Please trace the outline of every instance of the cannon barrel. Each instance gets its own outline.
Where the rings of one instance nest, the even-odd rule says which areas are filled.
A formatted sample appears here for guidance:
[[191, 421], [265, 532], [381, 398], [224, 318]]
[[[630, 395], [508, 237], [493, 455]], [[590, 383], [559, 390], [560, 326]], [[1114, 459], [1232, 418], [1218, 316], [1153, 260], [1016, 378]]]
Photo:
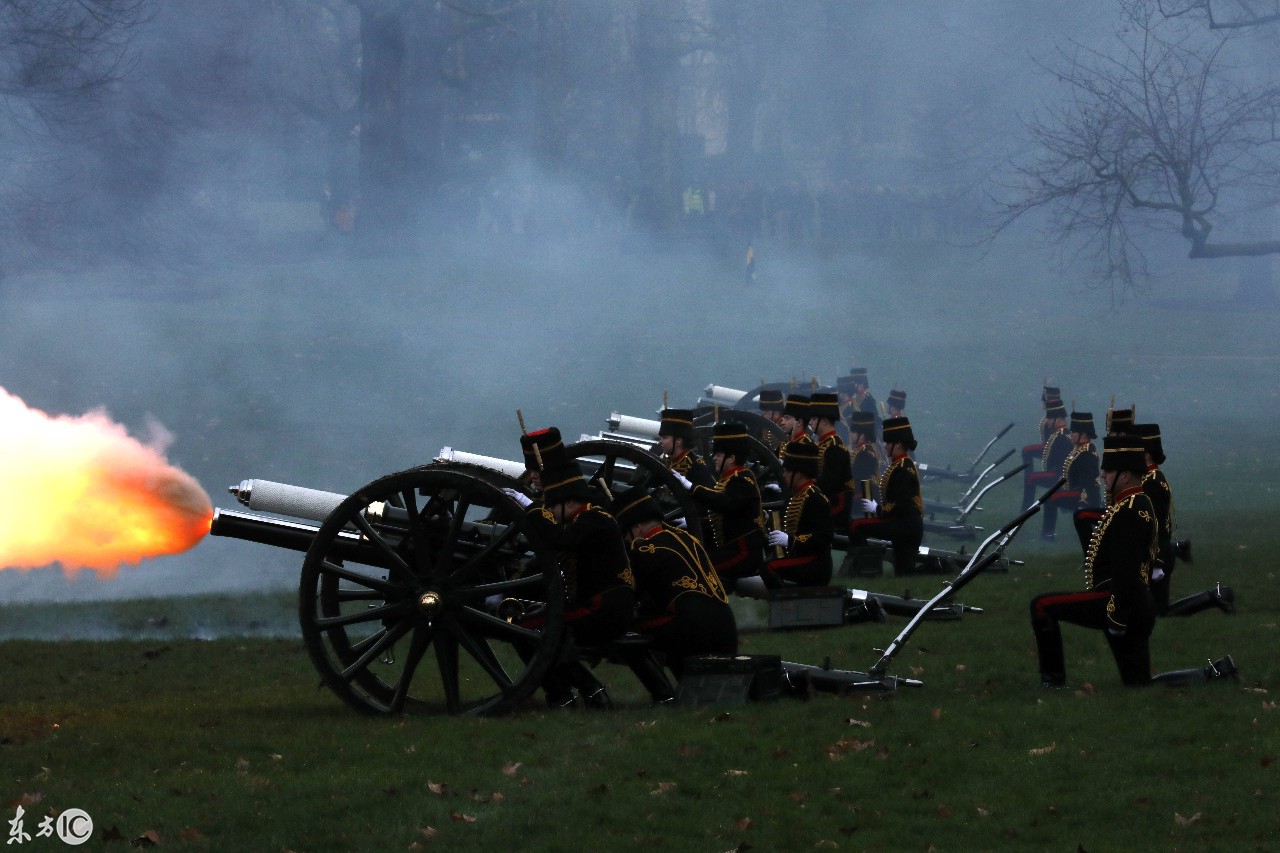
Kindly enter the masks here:
[[621, 414], [615, 410], [609, 416], [607, 423], [608, 429], [612, 432], [620, 433], [637, 438], [658, 439], [662, 421]]
[[505, 459], [462, 451], [447, 446], [442, 448], [435, 458], [437, 462], [475, 465], [497, 471], [517, 479], [523, 475], [525, 470], [525, 463]]
[[[210, 530], [210, 535], [232, 538], [279, 547], [305, 553], [309, 549], [319, 530], [319, 526], [273, 518], [252, 513], [215, 508]], [[382, 554], [358, 534], [344, 531], [337, 536], [338, 548], [342, 559], [369, 565], [383, 565], [385, 560]]]
[[725, 406], [733, 406], [740, 402], [749, 392], [715, 384], [710, 384], [705, 388], [703, 393], [713, 401]]

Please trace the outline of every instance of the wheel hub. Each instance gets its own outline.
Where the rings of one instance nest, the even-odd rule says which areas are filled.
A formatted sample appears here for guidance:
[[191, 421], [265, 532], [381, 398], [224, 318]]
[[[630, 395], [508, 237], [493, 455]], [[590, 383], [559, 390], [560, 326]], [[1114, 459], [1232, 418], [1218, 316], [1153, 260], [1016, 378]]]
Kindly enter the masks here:
[[418, 599], [417, 605], [419, 610], [425, 615], [429, 617], [433, 617], [439, 613], [443, 607], [443, 600], [439, 593], [434, 591], [429, 591], [421, 594]]

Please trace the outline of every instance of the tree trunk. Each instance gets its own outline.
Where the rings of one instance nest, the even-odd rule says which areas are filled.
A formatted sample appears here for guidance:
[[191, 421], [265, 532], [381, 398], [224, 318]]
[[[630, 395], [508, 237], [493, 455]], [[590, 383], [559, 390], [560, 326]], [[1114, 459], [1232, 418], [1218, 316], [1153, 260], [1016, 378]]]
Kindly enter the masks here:
[[376, 243], [395, 239], [404, 227], [407, 207], [407, 166], [403, 125], [401, 78], [405, 55], [404, 23], [399, 2], [360, 2], [362, 72], [360, 102], [360, 172], [361, 198], [356, 222], [363, 242], [370, 240]]
[[539, 166], [552, 176], [562, 176], [566, 170], [567, 140], [566, 103], [569, 87], [566, 71], [568, 36], [565, 7], [560, 0], [554, 0], [537, 7], [536, 59], [535, 86], [536, 111], [534, 119], [535, 155]]
[[664, 15], [666, 4], [653, 8], [641, 2], [633, 46], [633, 53], [641, 101], [637, 157], [641, 177], [643, 205], [642, 213], [651, 225], [660, 230], [669, 230], [676, 225], [680, 211], [680, 188], [677, 181], [676, 159], [678, 134], [678, 85], [675, 73], [677, 56], [669, 22]]

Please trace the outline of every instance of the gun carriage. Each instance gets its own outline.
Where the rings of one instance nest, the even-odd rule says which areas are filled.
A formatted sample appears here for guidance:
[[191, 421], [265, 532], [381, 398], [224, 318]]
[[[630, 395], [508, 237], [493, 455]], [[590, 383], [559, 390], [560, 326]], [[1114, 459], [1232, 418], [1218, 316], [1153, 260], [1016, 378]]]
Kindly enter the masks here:
[[[245, 481], [230, 491], [253, 512], [216, 509], [210, 533], [304, 552], [299, 588], [299, 621], [306, 649], [324, 684], [352, 707], [369, 714], [436, 713], [487, 715], [511, 711], [531, 696], [560, 652], [564, 634], [564, 583], [555, 552], [545, 544], [525, 512], [503, 489], [527, 490], [502, 461], [448, 450], [450, 459], [380, 477], [348, 496], [257, 480]], [[690, 500], [659, 459], [626, 441], [588, 440], [567, 447], [593, 488], [613, 492], [641, 484], [654, 491], [670, 519], [682, 518], [696, 536], [700, 519]]]

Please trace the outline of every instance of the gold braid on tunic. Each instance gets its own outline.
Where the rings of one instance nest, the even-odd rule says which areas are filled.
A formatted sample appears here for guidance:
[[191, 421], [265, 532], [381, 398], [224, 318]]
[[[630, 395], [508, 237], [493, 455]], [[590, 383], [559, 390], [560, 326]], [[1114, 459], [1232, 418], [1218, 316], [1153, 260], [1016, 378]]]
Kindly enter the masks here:
[[1059, 429], [1046, 439], [1042, 451], [1042, 468], [1047, 468], [1050, 452], [1055, 439], [1066, 432], [1065, 427]]

